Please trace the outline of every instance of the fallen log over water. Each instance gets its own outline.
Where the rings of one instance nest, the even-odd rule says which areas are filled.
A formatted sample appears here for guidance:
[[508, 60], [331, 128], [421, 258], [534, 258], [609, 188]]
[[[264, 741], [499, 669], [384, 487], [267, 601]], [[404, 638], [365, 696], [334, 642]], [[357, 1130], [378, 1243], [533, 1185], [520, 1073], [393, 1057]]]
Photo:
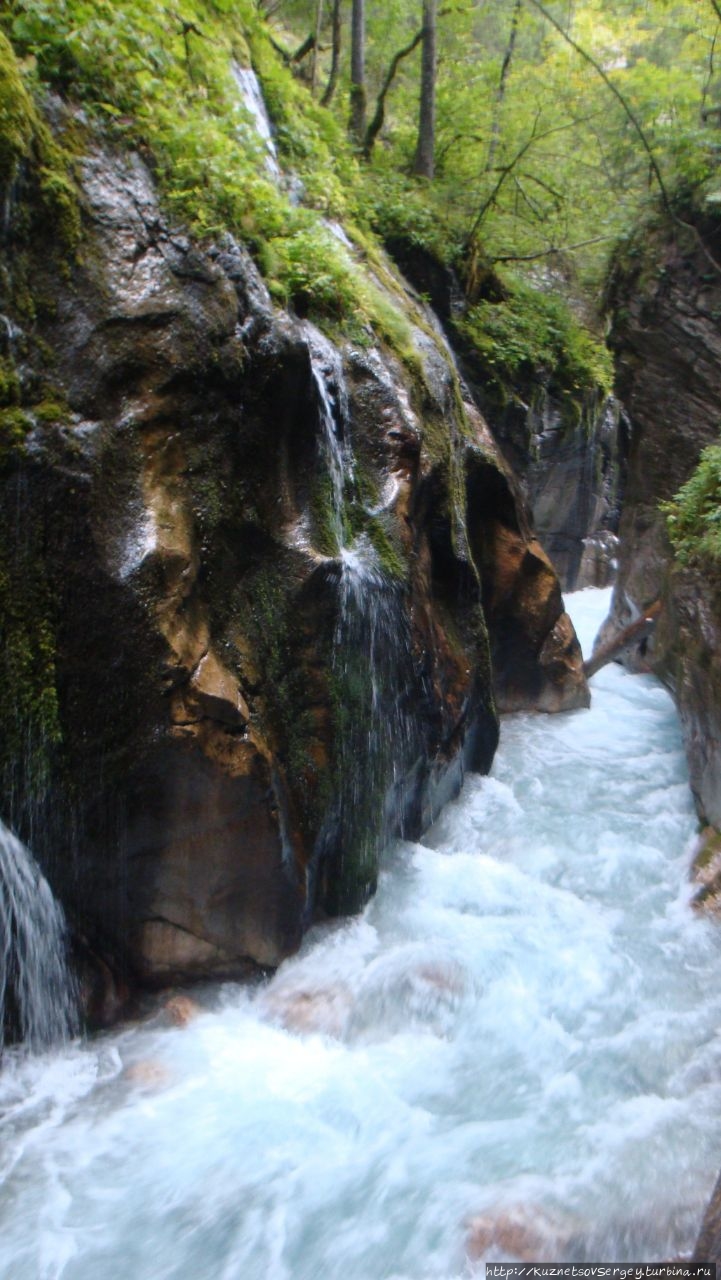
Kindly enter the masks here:
[[640, 617], [617, 633], [594, 653], [583, 665], [583, 672], [588, 680], [599, 670], [610, 662], [615, 660], [622, 651], [630, 646], [640, 644], [651, 635], [655, 628], [661, 605], [660, 600], [656, 600]]

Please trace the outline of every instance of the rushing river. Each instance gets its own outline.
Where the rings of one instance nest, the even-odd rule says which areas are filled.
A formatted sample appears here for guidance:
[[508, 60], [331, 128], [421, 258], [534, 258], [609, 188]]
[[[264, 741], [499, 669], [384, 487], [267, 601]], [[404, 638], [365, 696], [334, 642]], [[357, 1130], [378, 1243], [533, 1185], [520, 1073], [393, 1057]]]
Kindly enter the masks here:
[[[421, 844], [399, 843], [388, 860], [377, 897], [360, 918], [316, 931], [267, 987], [227, 986], [194, 994], [204, 1010], [182, 1027], [158, 1013], [142, 1024], [37, 1058], [7, 1055], [0, 1081], [0, 1276], [5, 1280], [452, 1280], [483, 1273], [482, 1259], [520, 1255], [555, 1260], [667, 1260], [690, 1248], [721, 1158], [721, 931], [690, 911], [687, 866], [695, 823], [675, 713], [669, 697], [653, 680], [608, 667], [593, 678], [593, 709], [556, 717], [511, 716], [490, 778], [473, 777]], [[607, 593], [591, 591], [570, 598], [586, 651], [608, 603]]]

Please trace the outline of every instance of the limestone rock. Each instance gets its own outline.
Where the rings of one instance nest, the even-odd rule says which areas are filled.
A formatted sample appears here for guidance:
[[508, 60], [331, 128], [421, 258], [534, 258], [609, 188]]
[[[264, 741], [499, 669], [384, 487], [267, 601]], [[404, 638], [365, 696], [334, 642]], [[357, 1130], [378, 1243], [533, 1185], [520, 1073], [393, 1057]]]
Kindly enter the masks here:
[[[124, 981], [153, 987], [273, 966], [296, 948], [313, 915], [357, 909], [374, 889], [380, 850], [400, 829], [415, 838], [459, 789], [466, 769], [488, 770], [498, 737], [491, 652], [502, 704], [555, 709], [584, 702], [583, 678], [553, 569], [531, 535], [520, 496], [480, 417], [459, 404], [457, 374], [442, 335], [419, 303], [406, 294], [419, 376], [384, 347], [335, 346], [310, 324], [274, 308], [248, 252], [228, 237], [202, 250], [168, 222], [142, 159], [96, 148], [83, 161], [83, 245], [76, 262], [60, 260], [40, 226], [27, 239], [22, 204], [33, 200], [32, 180], [20, 188], [1, 235], [43, 302], [32, 319], [15, 312], [14, 296], [3, 278], [0, 308], [23, 333], [24, 377], [37, 380], [48, 363], [67, 412], [64, 423], [37, 423], [24, 451], [0, 466], [4, 564], [21, 598], [43, 610], [22, 620], [57, 717], [57, 735], [42, 751], [42, 787], [32, 758], [12, 762], [13, 823], [39, 834], [36, 850], [71, 920], [100, 954], [112, 954]], [[338, 481], [344, 449], [354, 463]], [[12, 693], [0, 716], [15, 716]], [[346, 544], [337, 504], [345, 503]]]
[[[571, 421], [562, 404], [547, 390], [548, 371], [538, 370], [524, 391], [500, 399], [489, 391], [488, 370], [457, 324], [467, 308], [467, 299], [457, 275], [428, 250], [397, 236], [388, 241], [388, 250], [417, 289], [428, 298], [447, 329], [468, 388], [492, 427], [495, 450], [499, 448], [519, 483], [523, 502], [527, 505], [538, 540], [552, 560], [563, 589], [569, 592], [589, 586], [607, 586], [614, 581], [618, 549], [618, 525], [621, 511], [628, 439], [623, 405], [612, 397], [589, 399], [577, 421]], [[489, 276], [486, 286], [490, 297], [499, 283]]]
[[[611, 614], [597, 642], [600, 646], [647, 614], [650, 605], [661, 599], [656, 630], [623, 653], [622, 660], [630, 670], [654, 670], [674, 693], [681, 716], [695, 801], [702, 820], [721, 826], [721, 584], [712, 566], [674, 564], [660, 502], [671, 499], [694, 471], [703, 447], [718, 440], [718, 402], [721, 385], [721, 350], [717, 318], [721, 304], [721, 280], [710, 268], [697, 240], [659, 224], [644, 236], [631, 255], [619, 255], [609, 291], [613, 322], [610, 340], [617, 354], [619, 392], [630, 418], [630, 442], [627, 483], [621, 526], [621, 555]], [[710, 233], [700, 220], [701, 234]]]

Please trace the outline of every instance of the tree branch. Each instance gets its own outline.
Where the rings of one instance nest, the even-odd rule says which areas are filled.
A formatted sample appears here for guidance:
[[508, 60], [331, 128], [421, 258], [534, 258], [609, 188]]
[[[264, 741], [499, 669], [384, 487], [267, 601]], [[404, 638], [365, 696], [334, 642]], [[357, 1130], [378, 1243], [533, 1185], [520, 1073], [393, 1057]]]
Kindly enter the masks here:
[[332, 23], [332, 58], [328, 82], [321, 101], [322, 106], [330, 106], [337, 86], [340, 70], [340, 61], [342, 38], [341, 0], [334, 0]]
[[715, 74], [715, 51], [719, 32], [719, 28], [717, 27], [712, 39], [709, 57], [708, 71], [703, 87], [700, 114], [700, 118], [702, 123], [706, 121], [708, 117], [706, 105], [708, 96]]
[[537, 116], [532, 133], [510, 162], [499, 170], [499, 177], [491, 192], [481, 207], [472, 225], [467, 238], [467, 243], [470, 244], [476, 236], [488, 210], [494, 203], [504, 183], [534, 143], [542, 141], [548, 137], [573, 127], [579, 122], [575, 120], [551, 127], [541, 133], [537, 132], [538, 120]]
[[[624, 96], [600, 64], [567, 33], [556, 19], [539, 0], [527, 0], [554, 28], [576, 53], [595, 70], [610, 91], [620, 104], [625, 114], [633, 126], [648, 157], [651, 172], [657, 184], [665, 213], [673, 224], [691, 232], [710, 265], [721, 275], [721, 266], [712, 255], [696, 227], [679, 217], [674, 210], [662, 175], [651, 145], [637, 116]], [[721, 0], [710, 0], [716, 14], [721, 21]]]
[[413, 52], [423, 39], [425, 29], [421, 28], [414, 36], [410, 42], [395, 54], [392, 60], [377, 99], [374, 115], [366, 131], [363, 148], [363, 154], [366, 161], [370, 158], [376, 139], [383, 126], [385, 115], [385, 101], [401, 62]]
[[569, 253], [588, 246], [603, 242], [615, 240], [615, 235], [602, 235], [569, 245], [565, 245], [557, 247], [553, 246], [547, 249], [524, 255], [517, 255], [513, 254], [492, 256], [491, 262], [497, 263], [533, 261], [545, 257], [559, 255], [563, 253]]
[[500, 140], [501, 118], [501, 112], [505, 95], [507, 82], [513, 59], [522, 6], [522, 0], [515, 0], [515, 5], [511, 21], [510, 33], [502, 64], [499, 82], [496, 93], [494, 107], [490, 142], [486, 167], [486, 171], [491, 171]]

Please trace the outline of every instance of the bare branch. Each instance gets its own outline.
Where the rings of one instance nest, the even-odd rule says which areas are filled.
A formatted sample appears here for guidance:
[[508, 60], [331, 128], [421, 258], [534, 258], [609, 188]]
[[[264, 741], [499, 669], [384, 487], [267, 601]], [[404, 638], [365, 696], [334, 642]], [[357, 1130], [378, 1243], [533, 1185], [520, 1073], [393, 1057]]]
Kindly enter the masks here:
[[526, 255], [496, 255], [490, 260], [496, 263], [533, 261], [545, 257], [569, 253], [588, 246], [617, 239], [616, 235], [602, 235], [569, 245], [555, 246]]
[[369, 160], [377, 137], [383, 126], [385, 115], [385, 101], [398, 69], [400, 63], [414, 51], [424, 37], [424, 28], [421, 28], [414, 36], [411, 41], [394, 55], [385, 78], [377, 99], [375, 112], [366, 132], [363, 149], [364, 157]]
[[505, 95], [507, 82], [513, 59], [522, 6], [522, 0], [515, 0], [508, 43], [505, 52], [502, 64], [499, 82], [496, 93], [494, 107], [490, 142], [486, 167], [488, 172], [493, 168], [493, 164], [500, 140], [501, 112]]
[[467, 238], [469, 244], [476, 236], [488, 211], [494, 203], [504, 183], [534, 143], [540, 142], [553, 135], [567, 130], [576, 126], [576, 120], [552, 127], [540, 133], [537, 132], [538, 120], [537, 115], [532, 133], [510, 162], [499, 170], [499, 177], [491, 192], [482, 205], [473, 223]]

